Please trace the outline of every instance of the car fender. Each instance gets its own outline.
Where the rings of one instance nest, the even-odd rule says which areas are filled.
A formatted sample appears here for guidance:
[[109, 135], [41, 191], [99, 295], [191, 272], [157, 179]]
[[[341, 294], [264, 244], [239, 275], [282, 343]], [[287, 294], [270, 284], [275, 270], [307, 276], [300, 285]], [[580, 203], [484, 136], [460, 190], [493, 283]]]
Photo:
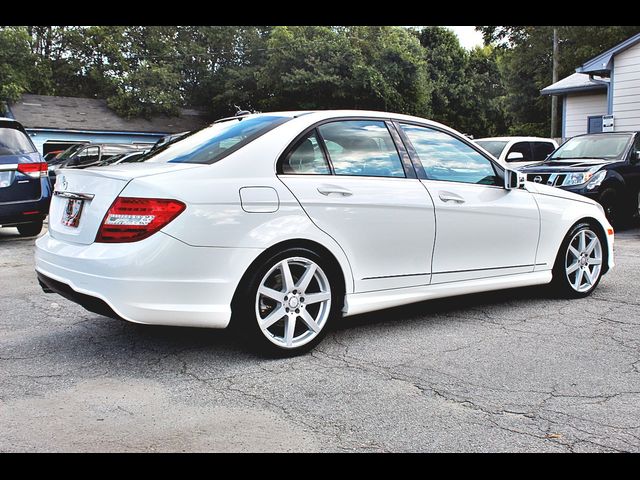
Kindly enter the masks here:
[[[605, 240], [608, 254], [608, 267], [613, 268], [613, 235], [609, 235], [608, 231], [612, 229], [601, 207], [593, 201], [578, 201], [567, 196], [553, 195], [542, 193], [533, 193], [540, 211], [540, 234], [536, 258], [536, 270], [543, 270], [552, 269], [562, 242], [571, 227], [581, 220], [586, 218], [595, 220], [599, 226]], [[580, 199], [585, 198], [575, 195]], [[569, 192], [563, 192], [572, 195]]]

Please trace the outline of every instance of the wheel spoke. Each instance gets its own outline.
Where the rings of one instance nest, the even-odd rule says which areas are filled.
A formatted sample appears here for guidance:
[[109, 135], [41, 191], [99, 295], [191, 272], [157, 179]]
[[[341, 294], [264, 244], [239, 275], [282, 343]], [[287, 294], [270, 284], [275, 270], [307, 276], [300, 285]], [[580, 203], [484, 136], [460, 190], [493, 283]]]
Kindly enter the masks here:
[[586, 252], [587, 254], [591, 254], [599, 241], [597, 237], [594, 237], [587, 246], [586, 248]]
[[322, 302], [329, 300], [331, 296], [330, 292], [319, 292], [321, 293], [306, 294], [304, 298], [304, 303], [307, 304], [312, 304]]
[[585, 271], [584, 276], [589, 285], [593, 285], [595, 274], [592, 272], [587, 268]]
[[570, 274], [577, 270], [580, 266], [580, 264], [579, 262], [575, 262], [568, 267], [567, 266], [566, 273], [569, 274]]
[[287, 316], [286, 322], [285, 341], [287, 346], [291, 348], [293, 340], [296, 322], [296, 316], [292, 315]]
[[585, 250], [586, 244], [586, 233], [584, 230], [580, 232], [579, 237], [579, 244], [578, 249], [581, 253], [582, 252]]
[[569, 245], [568, 249], [571, 254], [577, 259], [581, 258], [580, 257], [580, 253], [577, 249], [570, 245]]
[[280, 303], [284, 303], [284, 299], [285, 293], [273, 289], [263, 285], [259, 288], [258, 292], [263, 295]]
[[584, 270], [583, 269], [579, 269], [576, 275], [575, 281], [574, 281], [573, 286], [577, 291], [580, 287], [582, 283], [584, 272]]
[[287, 260], [285, 260], [280, 263], [280, 267], [282, 274], [282, 280], [286, 291], [291, 291], [294, 287], [294, 283], [289, 265]]
[[285, 310], [281, 305], [280, 307], [271, 312], [268, 316], [263, 319], [259, 321], [260, 326], [263, 330], [267, 329], [287, 314]]
[[317, 268], [315, 264], [309, 265], [296, 286], [297, 289], [301, 292], [305, 292], [314, 276]]
[[588, 260], [588, 264], [591, 265], [601, 265], [602, 263], [602, 259], [600, 258], [589, 258]]
[[316, 322], [307, 310], [301, 310], [299, 315], [300, 317], [307, 326], [316, 333], [320, 331], [320, 327], [318, 326]]

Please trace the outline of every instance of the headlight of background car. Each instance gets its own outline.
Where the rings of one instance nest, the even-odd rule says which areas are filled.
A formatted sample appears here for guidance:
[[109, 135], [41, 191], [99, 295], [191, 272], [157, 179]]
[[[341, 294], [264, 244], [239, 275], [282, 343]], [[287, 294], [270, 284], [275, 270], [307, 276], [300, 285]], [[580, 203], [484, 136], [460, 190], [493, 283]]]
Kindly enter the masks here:
[[567, 174], [562, 184], [564, 186], [579, 185], [584, 183], [590, 180], [594, 173], [588, 172], [578, 172], [574, 173]]
[[588, 190], [592, 190], [600, 186], [606, 176], [607, 172], [606, 170], [601, 170], [594, 174], [589, 181], [589, 182], [586, 187]]

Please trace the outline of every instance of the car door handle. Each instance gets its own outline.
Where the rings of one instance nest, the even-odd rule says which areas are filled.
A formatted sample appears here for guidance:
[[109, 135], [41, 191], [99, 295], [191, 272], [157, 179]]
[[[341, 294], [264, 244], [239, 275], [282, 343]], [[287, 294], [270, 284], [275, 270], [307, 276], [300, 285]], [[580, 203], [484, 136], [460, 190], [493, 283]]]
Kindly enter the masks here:
[[440, 192], [439, 194], [439, 198], [444, 202], [452, 202], [461, 203], [459, 204], [465, 203], [465, 199], [460, 196], [456, 194], [449, 192]]
[[344, 196], [350, 196], [354, 194], [351, 191], [342, 187], [337, 186], [333, 185], [322, 185], [317, 188], [318, 192], [323, 195], [328, 196], [332, 194], [338, 194]]

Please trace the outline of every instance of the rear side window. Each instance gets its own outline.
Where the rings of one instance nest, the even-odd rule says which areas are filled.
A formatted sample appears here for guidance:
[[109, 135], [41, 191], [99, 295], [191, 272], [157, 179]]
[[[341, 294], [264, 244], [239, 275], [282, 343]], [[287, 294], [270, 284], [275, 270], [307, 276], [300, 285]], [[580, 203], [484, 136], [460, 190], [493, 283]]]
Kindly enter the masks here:
[[552, 143], [548, 142], [532, 142], [533, 156], [533, 161], [542, 161], [546, 159], [548, 155], [554, 151], [556, 147]]
[[30, 139], [22, 131], [12, 128], [0, 127], [0, 155], [15, 155], [33, 153], [36, 151]]
[[194, 163], [209, 164], [214, 163], [251, 142], [264, 134], [289, 120], [289, 117], [270, 115], [260, 115], [237, 119], [233, 119], [214, 124], [188, 134], [176, 141], [168, 143], [158, 148], [145, 157], [144, 161], [162, 163]]
[[323, 153], [315, 129], [299, 141], [296, 145], [286, 157], [282, 165], [282, 173], [287, 174], [329, 175], [331, 172]]
[[405, 177], [404, 170], [396, 147], [384, 121], [366, 120], [334, 121], [320, 126], [318, 130], [325, 142], [332, 166], [336, 175], [387, 177]]

